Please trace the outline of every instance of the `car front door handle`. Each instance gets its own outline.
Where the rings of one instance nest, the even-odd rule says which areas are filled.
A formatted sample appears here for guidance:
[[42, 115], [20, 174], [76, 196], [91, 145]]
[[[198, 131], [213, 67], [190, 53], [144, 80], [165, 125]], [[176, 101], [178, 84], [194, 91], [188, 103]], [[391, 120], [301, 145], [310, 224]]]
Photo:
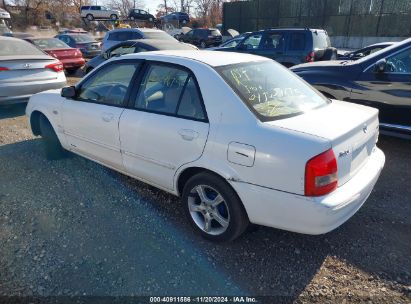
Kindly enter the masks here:
[[106, 122], [109, 122], [113, 120], [114, 116], [112, 113], [103, 113], [102, 116], [102, 120]]
[[198, 137], [198, 133], [196, 131], [188, 129], [182, 129], [178, 131], [178, 132], [182, 138], [183, 139], [188, 141], [192, 141], [194, 139]]

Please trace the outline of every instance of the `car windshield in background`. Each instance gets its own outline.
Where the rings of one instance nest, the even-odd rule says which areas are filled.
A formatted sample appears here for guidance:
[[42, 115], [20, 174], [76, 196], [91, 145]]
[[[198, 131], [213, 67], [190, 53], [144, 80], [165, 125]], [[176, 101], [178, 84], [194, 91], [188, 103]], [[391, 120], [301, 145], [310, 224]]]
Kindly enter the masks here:
[[164, 40], [169, 40], [178, 41], [170, 35], [164, 32], [145, 32], [144, 34], [145, 38], [149, 39]]
[[0, 56], [16, 56], [35, 55], [44, 56], [45, 54], [40, 50], [36, 47], [29, 43], [25, 41], [19, 41], [12, 40], [6, 42], [8, 43], [4, 43], [0, 48]]
[[78, 43], [94, 42], [95, 40], [94, 38], [88, 35], [81, 34], [83, 35], [72, 35], [71, 37]]
[[254, 113], [263, 121], [278, 119], [292, 116], [303, 113], [327, 104], [329, 101], [287, 69], [278, 66], [278, 64], [271, 61], [264, 61], [241, 64], [229, 65], [216, 68], [225, 80]]
[[60, 40], [56, 38], [49, 38], [45, 39], [34, 39], [33, 42], [35, 45], [42, 49], [61, 49], [70, 48], [69, 46]]

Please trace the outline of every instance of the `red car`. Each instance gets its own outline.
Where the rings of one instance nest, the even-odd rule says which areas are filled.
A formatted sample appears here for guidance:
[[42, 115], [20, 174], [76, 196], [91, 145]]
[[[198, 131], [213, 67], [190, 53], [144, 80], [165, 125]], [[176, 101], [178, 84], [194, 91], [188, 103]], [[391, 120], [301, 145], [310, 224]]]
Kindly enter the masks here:
[[29, 38], [25, 39], [41, 49], [45, 52], [54, 57], [60, 60], [63, 64], [63, 66], [67, 73], [74, 73], [85, 64], [85, 60], [80, 50], [76, 48], [72, 48], [60, 40], [56, 38]]

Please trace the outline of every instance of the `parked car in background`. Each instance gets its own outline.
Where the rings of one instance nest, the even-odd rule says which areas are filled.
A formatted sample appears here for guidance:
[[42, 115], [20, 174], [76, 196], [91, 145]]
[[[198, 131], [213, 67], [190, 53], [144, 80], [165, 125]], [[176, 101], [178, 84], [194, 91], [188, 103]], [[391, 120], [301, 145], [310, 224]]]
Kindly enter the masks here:
[[392, 45], [396, 43], [394, 42], [381, 42], [383, 43], [378, 43], [370, 45], [355, 51], [349, 52], [345, 52], [342, 54], [338, 52], [337, 55], [337, 59], [340, 60], [356, 60], [362, 58], [380, 50]]
[[61, 88], [66, 85], [66, 79], [64, 73], [63, 64], [57, 59], [48, 55], [33, 45], [26, 41], [20, 39], [7, 37], [0, 37], [0, 105], [27, 102], [31, 95], [45, 90]]
[[235, 239], [245, 231], [249, 222], [307, 234], [322, 234], [337, 228], [355, 214], [368, 197], [377, 181], [385, 161], [384, 153], [376, 147], [378, 135], [378, 111], [372, 108], [338, 101], [331, 102], [286, 68], [267, 58], [245, 54], [204, 51], [162, 51], [127, 55], [111, 59], [89, 74], [75, 86], [39, 94], [31, 98], [26, 111], [34, 134], [43, 136], [47, 156], [52, 159], [61, 156], [66, 149], [181, 197], [185, 214], [195, 230], [203, 236], [214, 241], [226, 241]]
[[3, 36], [8, 37], [12, 37], [21, 39], [25, 39], [29, 38], [34, 37], [34, 35], [29, 33], [21, 32], [6, 32], [8, 33], [4, 33]]
[[199, 28], [201, 29], [193, 29], [188, 32], [184, 34], [180, 35], [179, 40], [183, 42], [189, 43], [200, 47], [201, 48], [206, 48], [210, 46], [217, 46], [221, 44], [222, 42], [222, 36], [219, 30], [217, 29]]
[[107, 8], [103, 6], [82, 6], [80, 10], [81, 10], [81, 17], [91, 21], [95, 19], [106, 19], [117, 20], [120, 16], [120, 11], [116, 10], [112, 10]]
[[[293, 67], [292, 70], [311, 84], [329, 98], [342, 100], [374, 107], [379, 109], [380, 127], [389, 134], [411, 137], [411, 38], [395, 44], [355, 61], [345, 61], [323, 62], [311, 64], [305, 64]], [[352, 118], [347, 115], [347, 121]]]
[[175, 38], [163, 31], [162, 30], [146, 28], [130, 28], [128, 29], [117, 29], [107, 32], [102, 42], [102, 50], [105, 51], [117, 44], [121, 42], [129, 40], [146, 39], [165, 40], [174, 42], [178, 42]]
[[151, 14], [144, 10], [138, 9], [131, 9], [128, 16], [128, 19], [133, 20], [146, 21], [151, 22], [155, 22], [156, 20], [156, 18]]
[[209, 48], [209, 50], [215, 50], [219, 48], [228, 47], [236, 47], [244, 38], [250, 34], [250, 32], [247, 32], [236, 36], [233, 38], [229, 39], [218, 46], [217, 47]]
[[84, 34], [58, 34], [55, 38], [59, 39], [71, 47], [74, 48], [80, 49], [80, 50], [85, 58], [91, 58], [100, 54], [101, 52], [101, 48], [100, 43], [95, 40], [92, 36]]
[[331, 46], [329, 36], [325, 30], [304, 28], [278, 28], [276, 29], [270, 29], [254, 32], [245, 37], [239, 44], [233, 47], [229, 47], [215, 48], [215, 50], [246, 53], [258, 55], [273, 59], [287, 67], [302, 63], [309, 62], [327, 60], [333, 60], [337, 58], [337, 50]]
[[87, 34], [89, 33], [85, 30], [81, 28], [74, 28], [70, 29], [66, 28], [61, 28], [58, 33], [61, 34]]
[[105, 51], [100, 55], [95, 57], [87, 62], [84, 68], [84, 72], [88, 73], [101, 64], [110, 58], [132, 53], [136, 53], [150, 51], [173, 50], [198, 50], [198, 48], [192, 45], [176, 41], [163, 40], [143, 39], [138, 40], [130, 40], [119, 43], [109, 49]]
[[160, 19], [164, 22], [169, 22], [176, 21], [182, 24], [186, 24], [190, 22], [190, 18], [188, 14], [189, 13], [181, 12], [174, 12], [167, 15], [160, 17]]
[[80, 50], [76, 48], [72, 48], [66, 44], [62, 41], [56, 38], [37, 38], [33, 38], [25, 39], [38, 47], [44, 51], [51, 56], [58, 59], [62, 62], [64, 69], [69, 73], [74, 73], [85, 64], [85, 61], [82, 54]]

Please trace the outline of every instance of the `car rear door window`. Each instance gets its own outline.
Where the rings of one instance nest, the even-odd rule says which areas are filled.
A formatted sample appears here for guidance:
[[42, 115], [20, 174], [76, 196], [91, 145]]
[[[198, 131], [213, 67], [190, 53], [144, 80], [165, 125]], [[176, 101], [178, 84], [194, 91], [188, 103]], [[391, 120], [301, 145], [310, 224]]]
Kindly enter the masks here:
[[139, 65], [138, 63], [113, 63], [101, 69], [89, 78], [80, 87], [78, 95], [79, 100], [117, 106], [123, 105], [125, 97], [134, 74]]
[[289, 37], [289, 41], [288, 46], [289, 51], [301, 51], [305, 50], [306, 45], [305, 42], [306, 41], [305, 37], [306, 37], [304, 33], [291, 33]]
[[179, 103], [177, 111], [177, 115], [181, 117], [192, 118], [198, 120], [202, 120], [206, 119], [205, 113], [202, 104], [201, 94], [200, 93], [196, 82], [194, 78], [190, 77], [187, 82], [184, 89], [181, 99]]
[[135, 108], [155, 112], [167, 114], [175, 114], [185, 85], [190, 73], [186, 71], [172, 66], [152, 64], [154, 65], [150, 65], [140, 86], [139, 92], [135, 102]]

